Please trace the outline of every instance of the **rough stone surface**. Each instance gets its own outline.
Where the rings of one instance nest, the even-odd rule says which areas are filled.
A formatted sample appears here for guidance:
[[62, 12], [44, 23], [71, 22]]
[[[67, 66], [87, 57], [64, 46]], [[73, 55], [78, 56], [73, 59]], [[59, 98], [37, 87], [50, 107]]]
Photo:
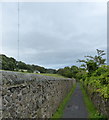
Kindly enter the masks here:
[[69, 92], [73, 85], [76, 81], [73, 79], [58, 78], [49, 76], [47, 76], [32, 74], [14, 72], [4, 71], [0, 71], [1, 72], [2, 72], [2, 78], [0, 81], [2, 80], [2, 117], [5, 118], [50, 118], [56, 110], [62, 101]]

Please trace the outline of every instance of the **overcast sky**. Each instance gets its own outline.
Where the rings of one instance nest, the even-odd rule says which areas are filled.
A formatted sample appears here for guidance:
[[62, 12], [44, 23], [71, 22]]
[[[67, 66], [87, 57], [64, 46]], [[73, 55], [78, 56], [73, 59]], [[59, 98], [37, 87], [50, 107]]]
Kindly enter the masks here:
[[[106, 51], [107, 47], [107, 12], [107, 8], [106, 3], [91, 3], [93, 2], [85, 3], [87, 2], [81, 3], [79, 2], [75, 3], [71, 2], [73, 3], [19, 3], [20, 9], [19, 15], [20, 25], [19, 32], [20, 43], [19, 60], [23, 61], [26, 63], [39, 65], [43, 66], [47, 68], [59, 68], [67, 66], [75, 65], [79, 64], [75, 62], [79, 59], [83, 59], [85, 55], [95, 55], [96, 51], [96, 49], [101, 49]], [[17, 34], [18, 32], [18, 18], [17, 3], [2, 3], [2, 9], [1, 6], [2, 12], [2, 49], [1, 53], [5, 54], [5, 55], [13, 57], [18, 60], [18, 46], [17, 42], [18, 38]], [[1, 39], [1, 34], [0, 37]]]

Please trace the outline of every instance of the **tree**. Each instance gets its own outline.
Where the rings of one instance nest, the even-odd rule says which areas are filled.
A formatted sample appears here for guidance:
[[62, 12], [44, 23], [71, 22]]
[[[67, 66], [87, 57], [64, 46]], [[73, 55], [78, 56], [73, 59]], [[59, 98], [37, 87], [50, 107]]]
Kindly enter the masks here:
[[81, 62], [85, 63], [80, 66], [83, 67], [87, 70], [88, 70], [89, 73], [91, 73], [96, 70], [99, 68], [97, 67], [99, 67], [104, 64], [105, 64], [106, 59], [103, 59], [102, 56], [103, 56], [107, 53], [104, 53], [104, 50], [100, 50], [96, 49], [97, 51], [97, 55], [93, 56], [95, 57], [91, 56], [85, 56], [86, 58], [86, 60], [79, 60], [76, 62]]
[[97, 50], [97, 55], [93, 56], [95, 57], [89, 56], [84, 56], [88, 58], [89, 58], [95, 62], [96, 62], [97, 66], [99, 67], [104, 64], [105, 64], [106, 59], [103, 59], [102, 56], [103, 56], [107, 53], [104, 53], [104, 50], [95, 49]]
[[23, 71], [23, 69], [27, 70], [29, 72], [34, 72], [36, 70], [40, 71], [41, 73], [45, 73], [46, 71], [47, 70], [43, 67], [37, 65], [33, 65], [27, 64], [21, 61], [16, 61], [14, 58], [10, 57], [5, 56], [7, 55], [0, 54], [0, 69], [4, 70], [17, 71], [20, 69]]
[[19, 61], [18, 64], [18, 68], [21, 69], [27, 69], [27, 65], [23, 62]]
[[55, 74], [56, 72], [56, 70], [54, 69], [46, 69], [46, 73]]
[[72, 67], [71, 65], [72, 77], [76, 78], [76, 74], [79, 72], [79, 68], [78, 67], [73, 65]]
[[63, 76], [70, 78], [72, 78], [72, 72], [70, 67], [64, 67], [62, 70], [62, 68], [57, 70], [57, 73]]
[[70, 68], [71, 67], [65, 67], [64, 70], [64, 76], [67, 77], [72, 78], [72, 72]]

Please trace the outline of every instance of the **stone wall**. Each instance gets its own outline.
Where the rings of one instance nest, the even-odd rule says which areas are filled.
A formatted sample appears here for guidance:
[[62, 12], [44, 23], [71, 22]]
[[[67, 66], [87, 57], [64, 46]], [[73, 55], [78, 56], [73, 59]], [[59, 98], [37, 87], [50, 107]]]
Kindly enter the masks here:
[[14, 72], [4, 71], [1, 71], [0, 73], [2, 72], [2, 117], [5, 118], [50, 118], [56, 110], [62, 101], [69, 92], [76, 81], [73, 79], [58, 78], [54, 77], [40, 75]]
[[93, 91], [93, 87], [89, 86], [87, 86], [87, 88], [84, 86], [88, 94], [88, 95], [94, 104], [95, 106], [98, 110], [98, 111], [104, 115], [106, 115], [109, 119], [109, 99], [106, 99], [101, 96], [99, 92], [97, 93], [98, 92], [93, 92], [93, 93], [89, 91]]

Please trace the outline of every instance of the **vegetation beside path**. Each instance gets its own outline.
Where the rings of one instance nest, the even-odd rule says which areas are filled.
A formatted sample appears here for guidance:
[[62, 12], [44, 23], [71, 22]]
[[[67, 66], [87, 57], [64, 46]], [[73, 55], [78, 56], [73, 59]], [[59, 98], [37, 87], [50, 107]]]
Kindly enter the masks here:
[[82, 85], [81, 83], [81, 88], [83, 95], [84, 100], [88, 113], [89, 119], [92, 119], [96, 118], [96, 120], [107, 120], [106, 116], [103, 115], [98, 112], [98, 111], [90, 99]]
[[[52, 76], [52, 77], [58, 77], [58, 78], [68, 78], [58, 74], [49, 74], [49, 73], [46, 74], [46, 73], [29, 73], [29, 72], [19, 72], [19, 73], [23, 73], [26, 74], [29, 73], [29, 74], [37, 74], [37, 75]], [[18, 71], [10, 71], [10, 72], [18, 72]], [[7, 70], [0, 70], [0, 71], [7, 71]], [[8, 71], [9, 71], [9, 70]]]
[[69, 93], [64, 99], [60, 105], [57, 110], [52, 117], [53, 120], [54, 118], [57, 119], [61, 118], [63, 114], [63, 112], [65, 108], [66, 105], [70, 99], [72, 94], [73, 94], [74, 91], [76, 87], [76, 84], [74, 85], [73, 86]]
[[[86, 57], [82, 60], [79, 59], [77, 62], [82, 63], [79, 67], [74, 65], [69, 67], [70, 66], [67, 66], [63, 68], [59, 68], [58, 70], [52, 69], [47, 69], [43, 67], [35, 65], [32, 65], [26, 64], [20, 61], [16, 61], [14, 58], [10, 58], [4, 55], [0, 55], [0, 63], [0, 69], [5, 70], [15, 71], [19, 71], [24, 73], [28, 73], [29, 72], [35, 74], [39, 74], [47, 76], [60, 77], [75, 78], [76, 80], [81, 82], [84, 87], [84, 88], [88, 89], [88, 92], [93, 96], [94, 94], [98, 94], [99, 96], [100, 97], [104, 99], [102, 100], [109, 102], [109, 65], [106, 65], [106, 56], [103, 56], [107, 54], [102, 50], [96, 49], [97, 54], [93, 56], [91, 55], [83, 56]], [[88, 102], [89, 111], [91, 115], [89, 115], [91, 119], [91, 117], [97, 118], [100, 117], [96, 111], [94, 107], [92, 107], [93, 105], [89, 102], [90, 100], [87, 96], [83, 89], [84, 98], [87, 104]], [[55, 116], [58, 116], [59, 110]], [[100, 109], [103, 107], [99, 105], [97, 105], [101, 108]], [[104, 114], [106, 113], [102, 111], [102, 114]], [[109, 115], [109, 111], [106, 112], [108, 112], [107, 115]], [[62, 114], [62, 110], [60, 110], [61, 112]], [[62, 107], [64, 105], [63, 103]], [[93, 114], [97, 113], [96, 114], [96, 115]], [[99, 101], [100, 103], [100, 100]], [[106, 105], [107, 107], [107, 104]]]
[[[42, 75], [55, 77], [62, 78], [67, 78], [63, 76], [58, 74], [51, 74], [41, 73], [38, 75]], [[38, 73], [37, 72], [37, 74], [38, 74]]]

